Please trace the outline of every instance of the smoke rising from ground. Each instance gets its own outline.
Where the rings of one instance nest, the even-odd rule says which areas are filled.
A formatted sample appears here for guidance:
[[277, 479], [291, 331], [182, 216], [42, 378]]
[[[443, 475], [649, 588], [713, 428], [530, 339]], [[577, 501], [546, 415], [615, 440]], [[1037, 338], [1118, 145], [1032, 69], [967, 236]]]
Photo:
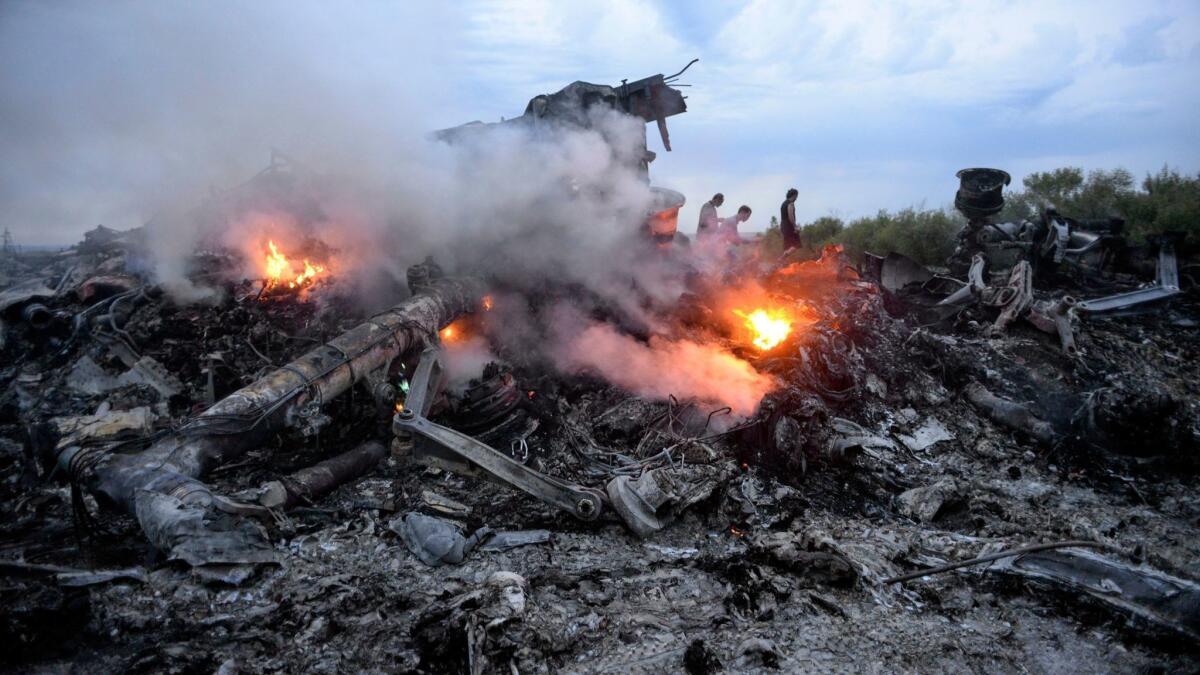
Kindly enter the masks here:
[[689, 398], [711, 405], [728, 405], [736, 416], [747, 416], [752, 414], [762, 397], [773, 388], [773, 379], [756, 371], [746, 362], [714, 345], [684, 340], [670, 340], [654, 336], [646, 343], [619, 333], [609, 324], [592, 324], [585, 329], [557, 353], [559, 365], [568, 372], [586, 370], [596, 374], [624, 389], [647, 398], [664, 399], [671, 395]]
[[[656, 326], [654, 307], [672, 302], [683, 289], [678, 271], [651, 261], [634, 242], [652, 195], [634, 168], [644, 149], [644, 121], [594, 107], [587, 128], [511, 125], [449, 143], [434, 140], [429, 133], [473, 118], [471, 96], [444, 90], [442, 73], [457, 66], [442, 45], [457, 38], [437, 11], [390, 6], [260, 2], [246, 5], [40, 4], [13, 2], [0, 7], [0, 55], [7, 65], [0, 79], [0, 154], [0, 205], [18, 235], [68, 243], [99, 222], [122, 230], [149, 222], [147, 238], [156, 280], [182, 302], [204, 299], [212, 290], [187, 279], [189, 263], [197, 249], [225, 246], [253, 261], [269, 236], [286, 247], [311, 236], [336, 249], [334, 271], [345, 280], [385, 274], [402, 280], [405, 267], [431, 254], [450, 273], [466, 272], [492, 278], [512, 293], [536, 295], [550, 286], [583, 288], [609, 313], [649, 334]], [[747, 414], [769, 386], [745, 363], [701, 345], [652, 339], [647, 344], [579, 318], [558, 364], [569, 369], [594, 368], [617, 384], [656, 398], [672, 394], [728, 404]], [[272, 147], [295, 159], [293, 183], [267, 195], [229, 191], [262, 170]], [[637, 359], [635, 369], [613, 367], [620, 358]], [[545, 336], [550, 330], [536, 326], [528, 332]]]

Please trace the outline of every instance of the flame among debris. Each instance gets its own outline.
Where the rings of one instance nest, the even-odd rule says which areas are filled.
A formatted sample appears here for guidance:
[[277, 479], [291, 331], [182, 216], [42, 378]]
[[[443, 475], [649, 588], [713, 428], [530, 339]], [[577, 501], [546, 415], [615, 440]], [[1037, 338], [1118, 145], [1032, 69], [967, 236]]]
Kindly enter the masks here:
[[612, 325], [596, 323], [569, 339], [555, 356], [559, 367], [569, 372], [589, 371], [603, 374], [604, 378], [621, 388], [647, 398], [666, 400], [673, 396], [688, 398], [707, 404], [728, 405], [735, 416], [744, 417], [752, 415], [762, 398], [777, 385], [769, 375], [760, 373], [749, 363], [715, 344], [651, 336], [648, 343], [620, 333]]
[[744, 324], [751, 332], [753, 344], [761, 350], [766, 351], [772, 349], [787, 339], [792, 330], [793, 320], [790, 314], [786, 310], [778, 309], [773, 310], [760, 308], [754, 310], [748, 314], [739, 310], [733, 310], [734, 314], [744, 319]]
[[267, 290], [285, 286], [289, 289], [299, 289], [312, 285], [318, 277], [327, 270], [323, 265], [314, 265], [307, 259], [303, 259], [303, 268], [298, 275], [295, 266], [284, 254], [280, 252], [273, 240], [268, 240], [267, 245], [269, 249], [265, 259], [264, 277]]
[[454, 322], [439, 331], [439, 336], [442, 342], [453, 342], [461, 338], [462, 332], [457, 322]]

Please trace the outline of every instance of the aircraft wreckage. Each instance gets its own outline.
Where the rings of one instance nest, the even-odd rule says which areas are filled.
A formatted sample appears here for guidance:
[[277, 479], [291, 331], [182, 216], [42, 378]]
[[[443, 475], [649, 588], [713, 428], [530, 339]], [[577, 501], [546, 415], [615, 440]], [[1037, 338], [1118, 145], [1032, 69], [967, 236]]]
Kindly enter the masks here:
[[[993, 168], [960, 171], [956, 204], [969, 221], [946, 268], [930, 270], [895, 254], [855, 262], [834, 246], [816, 260], [709, 254], [676, 231], [680, 194], [661, 189], [631, 226], [630, 255], [679, 279], [679, 292], [668, 303], [629, 280], [627, 305], [599, 299], [580, 283], [510, 284], [503, 274], [430, 259], [411, 265], [384, 308], [362, 308], [351, 264], [337, 256], [338, 235], [320, 217], [319, 180], [278, 152], [265, 172], [193, 212], [194, 219], [237, 219], [264, 195], [308, 227], [241, 247], [202, 246], [191, 259], [190, 280], [219, 290], [217, 301], [177, 301], [147, 270], [146, 231], [92, 230], [72, 249], [53, 253], [4, 253], [0, 443], [4, 474], [4, 626], [10, 666], [41, 669], [83, 665], [102, 670], [403, 670], [441, 672], [844, 670], [1055, 670], [1066, 654], [1080, 671], [1193, 668], [1200, 623], [1196, 535], [1198, 309], [1190, 265], [1175, 237], [1132, 246], [1116, 220], [1086, 222], [1047, 208], [1036, 222], [996, 223], [1009, 175]], [[595, 107], [655, 124], [668, 150], [666, 119], [687, 110], [675, 75], [610, 86], [579, 83], [531, 101], [524, 115], [497, 125], [471, 124], [437, 134], [452, 145], [514, 126], [589, 127]], [[547, 355], [563, 346], [530, 330], [511, 340], [512, 325], [544, 325], [565, 306], [588, 308], [572, 368], [552, 364]], [[620, 153], [646, 181], [651, 157], [643, 138]], [[590, 367], [597, 351], [615, 344], [616, 366]], [[682, 381], [706, 384], [703, 395], [680, 397], [671, 387]], [[468, 345], [485, 345], [487, 362], [472, 363]]]

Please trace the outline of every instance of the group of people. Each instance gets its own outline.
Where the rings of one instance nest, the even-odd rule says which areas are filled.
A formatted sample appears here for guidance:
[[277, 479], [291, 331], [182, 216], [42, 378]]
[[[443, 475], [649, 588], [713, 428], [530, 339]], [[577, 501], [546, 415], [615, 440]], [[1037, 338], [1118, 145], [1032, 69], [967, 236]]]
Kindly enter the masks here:
[[749, 206], [742, 205], [734, 216], [723, 218], [718, 217], [717, 209], [724, 204], [724, 197], [723, 193], [717, 193], [701, 207], [697, 232], [697, 239], [701, 242], [713, 240], [719, 240], [729, 244], [737, 244], [740, 239], [738, 228], [739, 224], [749, 219], [752, 211]]
[[[748, 220], [752, 212], [751, 208], [746, 205], [740, 206], [736, 214], [726, 218], [720, 218], [717, 211], [724, 203], [724, 194], [718, 193], [701, 207], [697, 232], [697, 238], [700, 242], [716, 240], [728, 244], [737, 244], [741, 241], [738, 229], [739, 224]], [[780, 208], [780, 228], [783, 236], [785, 253], [800, 246], [801, 242], [795, 216], [795, 203], [799, 191], [793, 188], [788, 190]]]

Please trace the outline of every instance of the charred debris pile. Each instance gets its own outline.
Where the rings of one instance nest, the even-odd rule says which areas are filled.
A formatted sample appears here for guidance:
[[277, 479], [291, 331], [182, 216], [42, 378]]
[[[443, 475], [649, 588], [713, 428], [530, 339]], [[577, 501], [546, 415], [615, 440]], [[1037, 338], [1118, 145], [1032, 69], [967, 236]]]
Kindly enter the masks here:
[[[641, 303], [655, 321], [637, 323], [579, 286], [510, 289], [502, 278], [442, 268], [432, 259], [410, 267], [386, 310], [363, 312], [331, 246], [337, 237], [258, 242], [260, 261], [220, 248], [195, 253], [191, 279], [218, 289], [216, 300], [182, 302], [148, 276], [144, 231], [93, 230], [75, 247], [58, 253], [5, 254], [0, 298], [0, 438], [4, 630], [15, 663], [90, 663], [106, 668], [190, 671], [384, 669], [487, 672], [568, 670], [818, 668], [870, 663], [882, 670], [932, 670], [963, 664], [1005, 670], [1047, 669], [1062, 649], [1086, 670], [1187, 664], [1200, 632], [1196, 500], [1200, 306], [1190, 285], [1196, 269], [1171, 237], [1133, 247], [1121, 236], [1120, 221], [1082, 222], [1048, 208], [1039, 222], [994, 223], [1009, 176], [1000, 170], [962, 171], [956, 204], [970, 222], [945, 270], [929, 270], [895, 254], [855, 265], [836, 247], [811, 261], [716, 254], [680, 243], [673, 220], [683, 197], [662, 190], [637, 245], [678, 269], [683, 290], [673, 302]], [[534, 316], [564, 301], [583, 306], [639, 344], [669, 344], [670, 368], [707, 374], [711, 387], [689, 399], [625, 373], [553, 367], [549, 345], [498, 338], [512, 303]], [[665, 117], [684, 110], [665, 77], [614, 87], [580, 84], [532, 102], [526, 116], [557, 114], [565, 96], [600, 103], [657, 123], [667, 145]], [[257, 181], [277, 182], [288, 170], [275, 162]], [[490, 358], [465, 367], [480, 343]], [[624, 367], [649, 368], [635, 349]], [[443, 134], [484, 133], [471, 124]]]

